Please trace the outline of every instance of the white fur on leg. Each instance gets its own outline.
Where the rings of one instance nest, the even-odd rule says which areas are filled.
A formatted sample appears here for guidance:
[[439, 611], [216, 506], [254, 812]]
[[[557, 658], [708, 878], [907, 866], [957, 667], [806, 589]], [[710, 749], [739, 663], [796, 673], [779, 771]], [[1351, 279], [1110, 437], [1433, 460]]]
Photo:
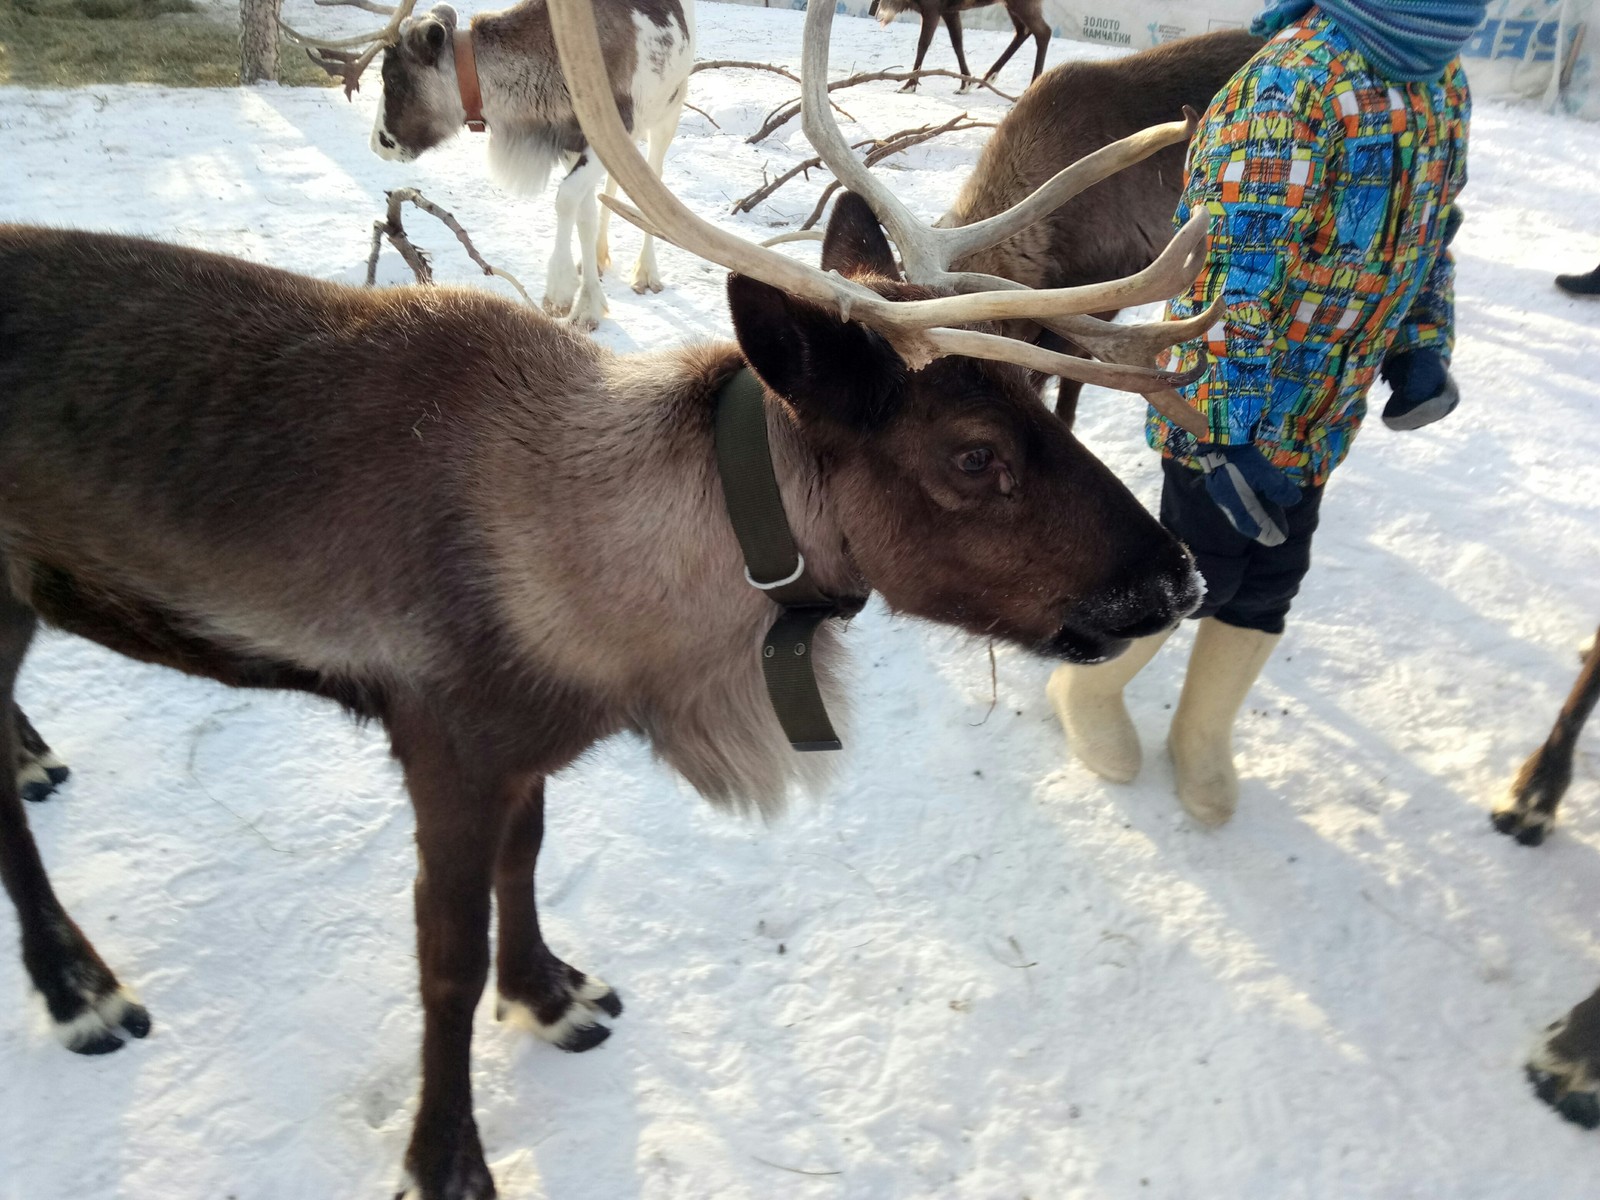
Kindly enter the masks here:
[[576, 198], [564, 179], [558, 187], [555, 200], [556, 230], [547, 270], [546, 284], [542, 304], [544, 311], [553, 316], [564, 316], [571, 308], [577, 288], [577, 274], [571, 251], [571, 239], [576, 213]]
[[581, 330], [590, 331], [597, 327], [607, 308], [600, 281], [596, 258], [599, 229], [599, 207], [596, 196], [597, 188], [603, 176], [603, 167], [591, 153], [589, 157], [583, 158], [561, 185], [561, 192], [570, 192], [575, 206], [575, 222], [580, 259], [580, 280], [568, 317], [570, 323]]
[[96, 998], [87, 995], [83, 997], [87, 1006], [84, 1011], [70, 1021], [53, 1023], [56, 1036], [67, 1049], [79, 1052], [86, 1046], [112, 1037], [119, 1042], [123, 1041], [125, 1024], [136, 1009], [143, 1011], [136, 995], [127, 987], [119, 987], [116, 991]]
[[16, 777], [19, 794], [30, 785], [50, 787], [51, 783], [46, 767], [45, 759], [30, 759], [19, 766]]
[[[661, 120], [648, 131], [647, 163], [653, 173], [660, 179], [666, 151], [676, 131], [682, 109], [683, 95], [680, 90], [669, 102]], [[654, 238], [647, 233], [643, 239], [639, 256], [633, 272], [631, 287], [637, 293], [660, 292], [663, 286], [655, 254]]]
[[499, 1019], [526, 1029], [542, 1040], [564, 1047], [588, 1040], [588, 1031], [599, 1024], [595, 1017], [603, 1011], [596, 1002], [613, 992], [611, 987], [599, 978], [585, 974], [583, 983], [571, 991], [571, 1003], [559, 1019], [552, 1023], [544, 1023], [527, 1003], [502, 996], [498, 997], [496, 1014]]
[[646, 235], [632, 275], [631, 284], [632, 290], [637, 293], [659, 293], [663, 288], [659, 267], [656, 260], [653, 237]]

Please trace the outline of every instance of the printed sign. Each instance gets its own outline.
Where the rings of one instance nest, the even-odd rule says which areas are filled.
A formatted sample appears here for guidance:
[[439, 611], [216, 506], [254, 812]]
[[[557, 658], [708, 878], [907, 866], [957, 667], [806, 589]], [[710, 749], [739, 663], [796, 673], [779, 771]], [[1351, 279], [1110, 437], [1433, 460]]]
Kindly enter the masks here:
[[[1596, 77], [1594, 56], [1600, 53], [1600, 39], [1586, 36], [1600, 6], [1600, 0], [1491, 0], [1483, 27], [1462, 52], [1475, 96], [1535, 98], [1590, 119], [1600, 119], [1600, 83]], [[1114, 48], [1140, 49], [1215, 29], [1246, 27], [1266, 6], [1264, 0], [1044, 0], [1043, 11], [1057, 37]], [[996, 3], [963, 11], [962, 19], [967, 28], [1012, 29], [1004, 5]], [[839, 14], [866, 16], [872, 0], [834, 0]], [[807, 0], [730, 0], [803, 10]], [[915, 13], [900, 16], [901, 23], [917, 21]]]

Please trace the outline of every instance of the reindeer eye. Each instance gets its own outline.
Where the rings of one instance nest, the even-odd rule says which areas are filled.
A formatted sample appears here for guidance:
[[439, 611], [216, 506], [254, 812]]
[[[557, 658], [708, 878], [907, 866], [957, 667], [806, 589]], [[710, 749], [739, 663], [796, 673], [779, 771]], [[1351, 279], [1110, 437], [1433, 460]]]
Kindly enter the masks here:
[[956, 455], [954, 460], [959, 469], [968, 474], [979, 474], [987, 470], [994, 460], [994, 452], [985, 446], [968, 450]]

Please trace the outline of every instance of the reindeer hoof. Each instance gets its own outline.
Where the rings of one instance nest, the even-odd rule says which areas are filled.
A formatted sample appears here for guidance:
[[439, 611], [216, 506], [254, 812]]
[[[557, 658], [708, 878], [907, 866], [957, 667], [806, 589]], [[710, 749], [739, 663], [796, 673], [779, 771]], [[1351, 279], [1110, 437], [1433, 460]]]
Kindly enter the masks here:
[[93, 1056], [109, 1053], [123, 1046], [125, 1035], [137, 1039], [147, 1036], [151, 1028], [151, 1020], [147, 1009], [125, 988], [118, 987], [96, 998], [83, 997], [83, 1009], [70, 1019], [55, 1019], [55, 1029], [58, 1039], [73, 1053]]
[[551, 317], [559, 319], [566, 317], [572, 306], [571, 301], [561, 302], [547, 295], [541, 301], [542, 310]]
[[1600, 1128], [1600, 1062], [1591, 1061], [1587, 1055], [1564, 1053], [1557, 1044], [1570, 1025], [1566, 1018], [1551, 1026], [1545, 1038], [1525, 1067], [1526, 1074], [1538, 1098], [1555, 1109], [1565, 1119], [1588, 1129]]
[[649, 293], [653, 294], [660, 293], [663, 289], [663, 283], [657, 278], [646, 278], [642, 279], [636, 278], [631, 285], [633, 291], [638, 294], [644, 294]]
[[915, 92], [919, 82], [915, 79], [908, 80], [897, 90], [902, 93], [909, 92]]
[[611, 1030], [596, 1019], [601, 1014], [613, 1019], [622, 1015], [623, 1005], [615, 990], [601, 980], [570, 968], [564, 968], [565, 979], [551, 996], [534, 999], [501, 995], [497, 1003], [496, 1018], [520, 1025], [566, 1052], [578, 1053], [597, 1047], [610, 1036]]
[[18, 794], [26, 801], [36, 803], [45, 801], [69, 778], [70, 770], [47, 752], [44, 757], [27, 760], [19, 768], [17, 774]]
[[1495, 811], [1491, 816], [1492, 825], [1500, 833], [1513, 837], [1521, 845], [1532, 847], [1540, 846], [1548, 833], [1551, 819], [1550, 815], [1535, 809], [1511, 808]]

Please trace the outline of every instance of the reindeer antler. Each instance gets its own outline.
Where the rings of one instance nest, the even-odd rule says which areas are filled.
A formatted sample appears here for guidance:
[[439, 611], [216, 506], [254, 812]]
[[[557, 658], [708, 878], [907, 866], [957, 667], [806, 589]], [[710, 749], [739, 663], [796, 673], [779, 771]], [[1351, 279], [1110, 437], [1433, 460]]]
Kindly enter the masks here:
[[[306, 50], [309, 58], [332, 76], [343, 79], [345, 96], [349, 99], [359, 88], [361, 75], [379, 51], [396, 43], [401, 25], [414, 9], [417, 0], [404, 0], [396, 7], [385, 6], [369, 0], [314, 0], [318, 6], [351, 6], [390, 17], [388, 24], [381, 30], [372, 33], [337, 39], [318, 39], [299, 32], [279, 19], [278, 24], [288, 40]], [[355, 48], [362, 48], [359, 53], [353, 52]]]
[[[948, 326], [990, 319], [1029, 319], [1041, 323], [1170, 297], [1189, 285], [1203, 266], [1208, 220], [1200, 213], [1183, 227], [1151, 266], [1129, 278], [1084, 287], [1034, 290], [1017, 285], [974, 291], [975, 277], [957, 275], [941, 282], [966, 294], [914, 301], [890, 301], [857, 282], [815, 269], [718, 228], [688, 210], [649, 169], [617, 114], [589, 0], [548, 0], [554, 35], [575, 113], [585, 135], [606, 168], [640, 208], [607, 198], [612, 210], [644, 230], [729, 269], [828, 306], [882, 334], [913, 369], [947, 353], [1014, 363], [1036, 371], [1146, 395], [1176, 422], [1203, 437], [1206, 423], [1170, 390], [1196, 379], [1203, 367], [1179, 374], [1128, 362], [1099, 362], [1048, 351], [1011, 338]], [[984, 224], [981, 233], [925, 227], [857, 161], [827, 111], [826, 62], [834, 5], [816, 2], [808, 7], [802, 72], [806, 135], [838, 178], [865, 197], [905, 257], [914, 260], [925, 241], [969, 251], [987, 237], [991, 245], [1042, 216], [1082, 187], [1187, 134], [1184, 125], [1157, 127], [1100, 152], [1056, 177], [1021, 205]], [[1156, 325], [1167, 347], [1193, 336], [1194, 321]], [[933, 274], [947, 275], [948, 257]]]

